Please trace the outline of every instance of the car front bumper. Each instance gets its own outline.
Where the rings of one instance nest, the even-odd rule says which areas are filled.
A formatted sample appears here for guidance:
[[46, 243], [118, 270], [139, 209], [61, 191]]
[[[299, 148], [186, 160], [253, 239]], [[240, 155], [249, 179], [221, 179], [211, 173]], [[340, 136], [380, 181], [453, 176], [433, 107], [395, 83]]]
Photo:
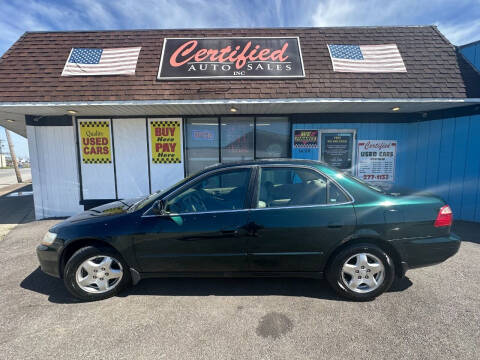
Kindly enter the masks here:
[[62, 246], [55, 241], [51, 246], [41, 245], [43, 244], [37, 246], [36, 251], [37, 255], [40, 265], [42, 271], [52, 276], [59, 278], [61, 277], [60, 272], [60, 257]]
[[409, 269], [432, 265], [440, 263], [455, 255], [458, 251], [462, 240], [455, 234], [451, 233], [449, 236], [428, 238], [419, 238], [401, 239], [395, 240], [393, 245], [398, 249], [402, 256], [402, 267], [404, 272]]

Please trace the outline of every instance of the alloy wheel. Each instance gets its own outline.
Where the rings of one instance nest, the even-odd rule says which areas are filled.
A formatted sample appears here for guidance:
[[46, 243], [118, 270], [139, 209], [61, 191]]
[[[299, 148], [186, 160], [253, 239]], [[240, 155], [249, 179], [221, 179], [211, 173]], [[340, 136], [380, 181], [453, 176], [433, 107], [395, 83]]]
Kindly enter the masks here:
[[352, 291], [358, 293], [367, 293], [376, 290], [383, 282], [385, 278], [385, 269], [381, 260], [376, 256], [370, 253], [357, 253], [346, 260], [342, 267], [341, 274], [342, 280], [347, 287]]
[[104, 293], [116, 287], [121, 282], [123, 275], [123, 270], [120, 261], [110, 256], [97, 255], [86, 260], [78, 267], [75, 278], [79, 287], [86, 292], [99, 294]]

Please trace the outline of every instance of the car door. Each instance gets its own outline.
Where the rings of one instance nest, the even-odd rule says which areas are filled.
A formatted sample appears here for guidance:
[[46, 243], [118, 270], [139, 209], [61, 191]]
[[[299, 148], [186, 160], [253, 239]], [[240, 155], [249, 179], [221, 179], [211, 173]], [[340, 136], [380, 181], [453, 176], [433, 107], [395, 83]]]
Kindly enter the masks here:
[[231, 169], [215, 171], [202, 176], [169, 195], [164, 200], [166, 214], [156, 216], [151, 209], [142, 217], [141, 224], [142, 232], [134, 236], [134, 246], [138, 263], [142, 272], [230, 272], [247, 270], [246, 241], [248, 233], [245, 228], [248, 217], [247, 203], [252, 174], [251, 167], [239, 167]]
[[250, 271], [270, 271], [303, 272], [320, 271], [323, 267], [325, 260], [325, 254], [334, 246], [354, 231], [356, 220], [351, 199], [348, 194], [332, 181], [313, 168], [296, 166], [260, 167], [256, 193], [254, 197], [249, 226], [250, 234], [247, 245]]

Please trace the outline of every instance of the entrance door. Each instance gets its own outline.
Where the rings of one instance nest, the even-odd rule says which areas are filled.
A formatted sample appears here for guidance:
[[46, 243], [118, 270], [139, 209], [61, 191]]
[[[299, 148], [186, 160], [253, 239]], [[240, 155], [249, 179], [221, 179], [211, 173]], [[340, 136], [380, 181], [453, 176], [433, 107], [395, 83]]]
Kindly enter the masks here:
[[225, 163], [246, 160], [254, 160], [254, 117], [221, 117], [221, 124], [220, 132], [221, 142], [221, 162]]

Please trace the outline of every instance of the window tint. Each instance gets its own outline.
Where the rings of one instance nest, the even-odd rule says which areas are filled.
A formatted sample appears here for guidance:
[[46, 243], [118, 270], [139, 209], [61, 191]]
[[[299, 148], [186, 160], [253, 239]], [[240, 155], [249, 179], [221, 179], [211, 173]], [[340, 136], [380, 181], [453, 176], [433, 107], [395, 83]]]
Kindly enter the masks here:
[[312, 170], [300, 168], [263, 168], [261, 171], [257, 208], [273, 207], [294, 206], [325, 204], [327, 199], [327, 180], [320, 174]]
[[349, 200], [348, 199], [345, 195], [335, 184], [330, 181], [328, 181], [328, 203], [331, 204], [348, 202]]
[[248, 185], [250, 178], [250, 169], [239, 169], [215, 174], [204, 178], [167, 202], [166, 208], [168, 212], [177, 213], [201, 212], [210, 211], [235, 210], [244, 208]]

